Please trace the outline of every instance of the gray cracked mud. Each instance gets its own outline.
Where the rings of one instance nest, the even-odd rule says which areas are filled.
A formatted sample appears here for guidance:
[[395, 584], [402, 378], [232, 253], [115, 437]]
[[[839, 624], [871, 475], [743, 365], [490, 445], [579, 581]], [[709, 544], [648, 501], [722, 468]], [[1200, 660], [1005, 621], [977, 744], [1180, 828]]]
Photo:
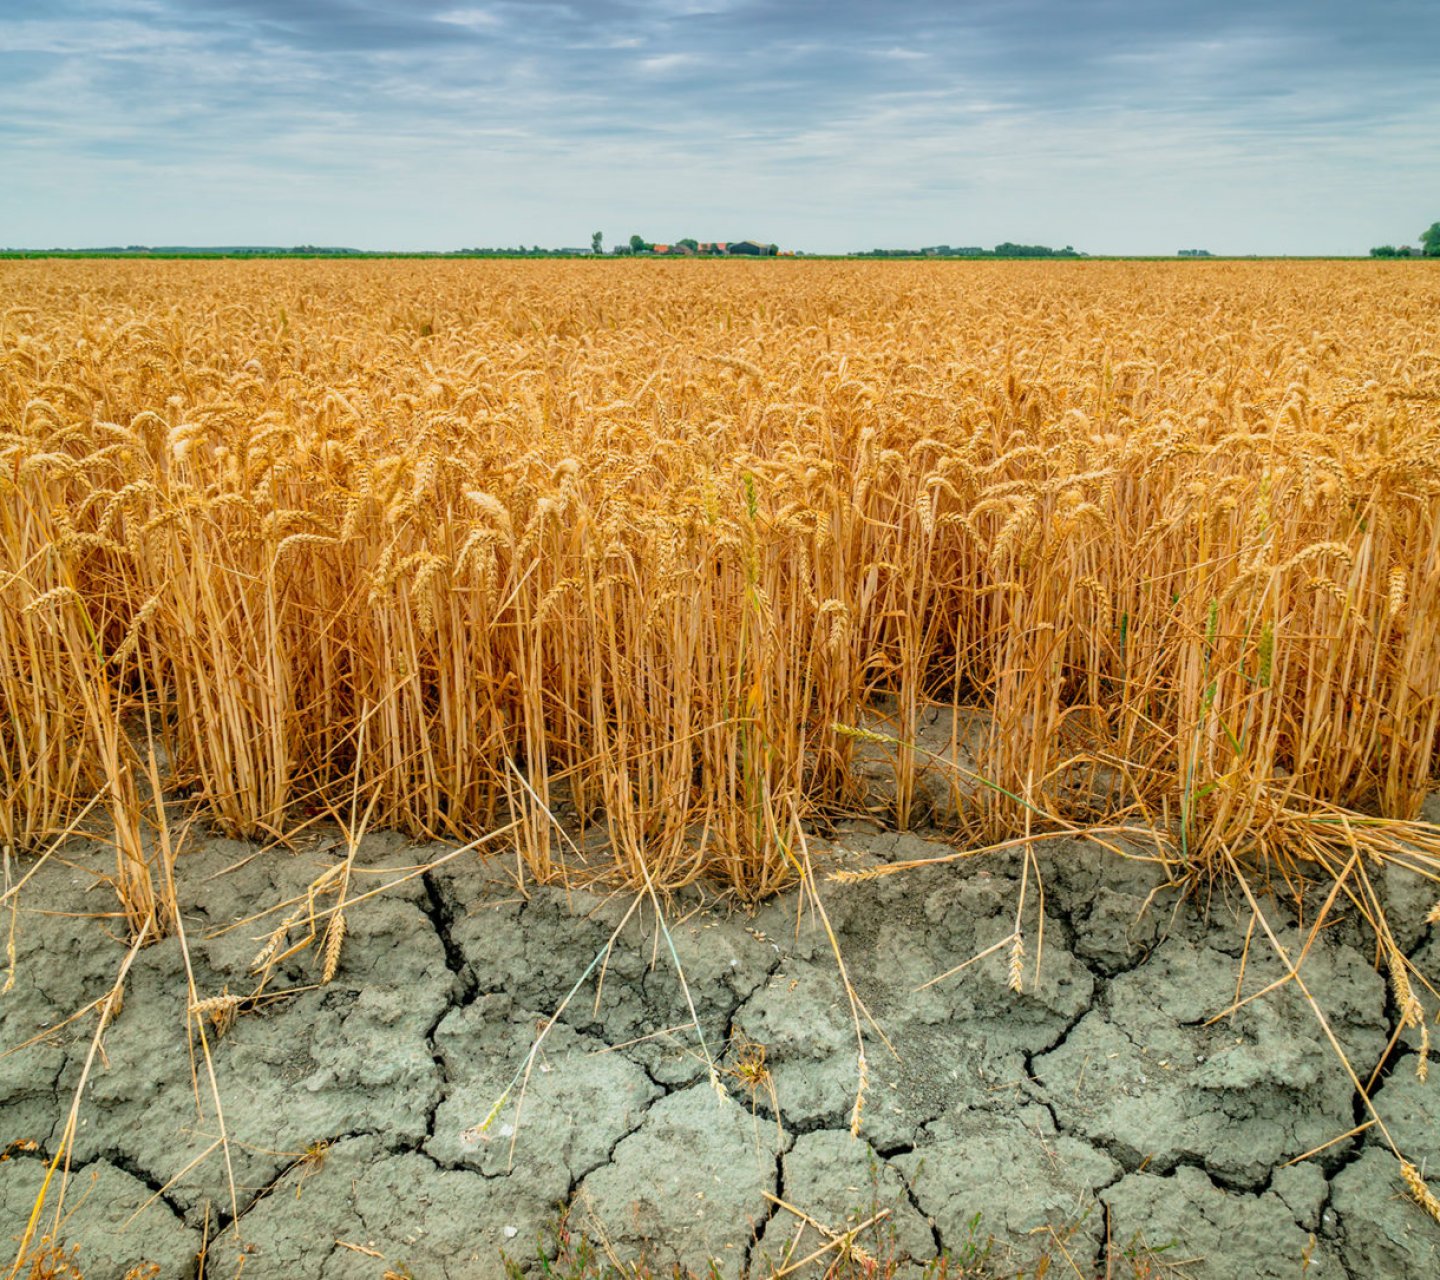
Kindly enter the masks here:
[[[673, 903], [668, 939], [631, 899], [540, 888], [523, 897], [473, 856], [449, 864], [354, 908], [337, 978], [320, 987], [313, 947], [287, 960], [269, 990], [294, 993], [246, 1010], [210, 1051], [222, 1112], [216, 1112], [203, 1055], [187, 1028], [185, 967], [177, 939], [140, 950], [78, 1110], [63, 1228], [91, 1278], [154, 1261], [164, 1275], [189, 1276], [208, 1236], [207, 1276], [498, 1276], [502, 1253], [534, 1271], [558, 1211], [617, 1251], [724, 1276], [758, 1275], [885, 1211], [866, 1239], [915, 1275], [941, 1251], [1010, 1276], [1050, 1256], [1092, 1276], [1148, 1250], [1187, 1276], [1428, 1276], [1440, 1269], [1440, 1228], [1402, 1195], [1397, 1166], [1376, 1125], [1336, 1142], [1365, 1117], [1307, 1005], [1264, 946], [1242, 951], [1248, 918], [1176, 901], [1145, 861], [1122, 861], [1085, 843], [1057, 842], [1043, 851], [1044, 911], [1033, 889], [1022, 912], [1022, 991], [1010, 990], [1019, 867], [1001, 856], [820, 887], [855, 996], [869, 1078], [858, 1141], [849, 1132], [857, 1085], [857, 1022], [826, 931], [791, 896], [748, 915], [696, 897]], [[19, 1236], [53, 1154], [96, 1028], [95, 1013], [63, 1021], [111, 988], [125, 949], [95, 914], [110, 909], [75, 847], [28, 885], [16, 926], [15, 985], [0, 1001], [1, 1234]], [[273, 921], [234, 922], [297, 894], [340, 855], [331, 842], [292, 857], [213, 839], [186, 855], [180, 881], [197, 996], [252, 990], [246, 968]], [[1336, 927], [1311, 946], [1304, 974], [1361, 1077], [1386, 1055], [1396, 1014], [1356, 932]], [[1377, 1102], [1391, 1135], [1420, 1167], [1440, 1168], [1440, 1094], [1418, 1080], [1414, 1033], [1386, 1057]], [[860, 826], [837, 834], [829, 864], [859, 871], [950, 853], [948, 845]], [[444, 852], [381, 835], [366, 840], [356, 869], [365, 889]], [[1394, 885], [1397, 933], [1425, 973], [1440, 947]], [[1281, 943], [1298, 943], [1277, 903]], [[476, 1129], [503, 1095], [508, 1101], [483, 1133]]]

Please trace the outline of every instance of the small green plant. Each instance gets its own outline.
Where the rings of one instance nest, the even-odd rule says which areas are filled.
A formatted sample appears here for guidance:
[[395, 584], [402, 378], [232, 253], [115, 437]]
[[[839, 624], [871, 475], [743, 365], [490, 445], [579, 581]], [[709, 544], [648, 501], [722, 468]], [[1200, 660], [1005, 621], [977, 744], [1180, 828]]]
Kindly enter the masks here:
[[953, 1265], [953, 1269], [943, 1273], [947, 1277], [981, 1277], [989, 1275], [989, 1263], [994, 1245], [993, 1237], [982, 1232], [982, 1214], [977, 1211], [965, 1224], [965, 1239], [953, 1254], [947, 1255], [945, 1262]]
[[[647, 1262], [617, 1263], [603, 1256], [592, 1241], [582, 1233], [570, 1229], [566, 1215], [562, 1212], [548, 1228], [546, 1236], [537, 1243], [535, 1255], [539, 1275], [549, 1280], [671, 1280], [696, 1280], [674, 1267], [670, 1273], [656, 1272]], [[507, 1280], [523, 1280], [526, 1274], [521, 1264], [502, 1252], [502, 1262]]]
[[1177, 1280], [1187, 1274], [1183, 1269], [1192, 1259], [1168, 1259], [1161, 1256], [1179, 1248], [1179, 1240], [1171, 1240], [1163, 1244], [1153, 1245], [1146, 1241], [1143, 1235], [1137, 1233], [1122, 1247], [1111, 1252], [1118, 1269], [1115, 1273], [1117, 1280], [1160, 1280], [1165, 1277]]

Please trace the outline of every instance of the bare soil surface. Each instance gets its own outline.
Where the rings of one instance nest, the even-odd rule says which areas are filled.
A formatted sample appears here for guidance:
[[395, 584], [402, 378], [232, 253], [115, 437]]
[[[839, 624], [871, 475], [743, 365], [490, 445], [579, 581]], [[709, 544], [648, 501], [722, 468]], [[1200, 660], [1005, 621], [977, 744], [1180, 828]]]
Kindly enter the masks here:
[[[798, 1257], [822, 1242], [773, 1196], [838, 1230], [888, 1208], [889, 1249], [914, 1273], [944, 1250], [1010, 1276], [1052, 1256], [1052, 1275], [1101, 1276], [1147, 1256], [1188, 1277], [1429, 1277], [1440, 1273], [1440, 1227], [1404, 1195], [1397, 1164], [1374, 1126], [1344, 1139], [1368, 1115], [1294, 982], [1226, 1012], [1284, 975], [1280, 962], [1234, 894], [1180, 900], [1151, 863], [1120, 859], [1087, 841], [1042, 845], [1044, 912], [1030, 883], [1023, 991], [1009, 990], [1008, 944], [941, 982], [923, 985], [1008, 936], [1020, 901], [1020, 864], [1000, 856], [820, 888], [848, 974], [892, 1047], [866, 1026], [867, 1087], [860, 1138], [849, 1135], [857, 1084], [856, 1032], [832, 946], [816, 915], [791, 894], [750, 913], [696, 896], [670, 904], [674, 956], [648, 904], [610, 941], [633, 900], [549, 887], [518, 893], [504, 863], [464, 857], [352, 909], [337, 977], [319, 986], [318, 946], [286, 960], [269, 992], [211, 1046], [229, 1156], [201, 1052], [187, 1025], [186, 965], [177, 938], [140, 950], [82, 1100], [60, 1230], [92, 1280], [154, 1261], [163, 1276], [194, 1276], [203, 1243], [210, 1277], [497, 1277], [503, 1253], [532, 1271], [558, 1210], [617, 1253], [736, 1276], [765, 1273], [800, 1236]], [[0, 1004], [0, 1238], [19, 1238], [40, 1188], [96, 1030], [96, 1014], [64, 1020], [109, 990], [124, 955], [108, 892], [83, 868], [104, 862], [99, 848], [70, 847], [26, 885], [15, 922], [14, 984]], [[1414, 1036], [1388, 1052], [1396, 1012], [1363, 931], [1345, 919], [1321, 932], [1304, 964], [1307, 985], [1362, 1079], [1384, 1061], [1376, 1102], [1397, 1144], [1432, 1177], [1440, 1171], [1440, 1084], [1419, 1082]], [[179, 878], [197, 995], [251, 992], [250, 961], [279, 916], [225, 928], [300, 892], [342, 854], [332, 839], [291, 855], [212, 838], [183, 854]], [[858, 869], [952, 852], [940, 843], [857, 824], [816, 849], [828, 866]], [[1440, 973], [1440, 940], [1422, 925], [1428, 887], [1396, 881], [1390, 886], [1396, 934], [1429, 975]], [[444, 851], [381, 834], [363, 842], [357, 893]], [[477, 1135], [550, 1016], [601, 953], [534, 1057], [517, 1117], [514, 1099]], [[1265, 904], [1283, 945], [1297, 952], [1306, 926], [1283, 901]]]

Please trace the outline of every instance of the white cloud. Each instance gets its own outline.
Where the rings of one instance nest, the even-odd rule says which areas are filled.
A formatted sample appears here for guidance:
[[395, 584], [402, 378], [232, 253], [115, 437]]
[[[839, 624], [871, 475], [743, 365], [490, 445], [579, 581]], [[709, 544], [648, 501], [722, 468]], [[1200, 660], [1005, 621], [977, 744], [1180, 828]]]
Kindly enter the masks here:
[[638, 66], [647, 73], [661, 75], [675, 72], [701, 64], [701, 60], [697, 55], [680, 52], [673, 52], [647, 57], [639, 60]]
[[501, 15], [491, 10], [478, 8], [467, 8], [443, 12], [435, 15], [435, 21], [450, 25], [458, 26], [474, 30], [493, 30], [503, 25], [504, 20]]

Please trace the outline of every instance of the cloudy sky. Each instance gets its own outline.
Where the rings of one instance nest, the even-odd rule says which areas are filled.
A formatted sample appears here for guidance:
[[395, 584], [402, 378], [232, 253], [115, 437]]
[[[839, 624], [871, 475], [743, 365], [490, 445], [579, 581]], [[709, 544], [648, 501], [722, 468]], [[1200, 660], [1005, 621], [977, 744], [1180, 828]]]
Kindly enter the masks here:
[[612, 240], [755, 237], [816, 252], [922, 244], [1067, 243], [1090, 252], [1362, 253], [1376, 242], [1411, 243], [1440, 213], [1440, 9], [1436, 0], [816, 0], [774, 4], [724, 0], [0, 0], [0, 245], [311, 243], [387, 248], [587, 244], [594, 229]]

